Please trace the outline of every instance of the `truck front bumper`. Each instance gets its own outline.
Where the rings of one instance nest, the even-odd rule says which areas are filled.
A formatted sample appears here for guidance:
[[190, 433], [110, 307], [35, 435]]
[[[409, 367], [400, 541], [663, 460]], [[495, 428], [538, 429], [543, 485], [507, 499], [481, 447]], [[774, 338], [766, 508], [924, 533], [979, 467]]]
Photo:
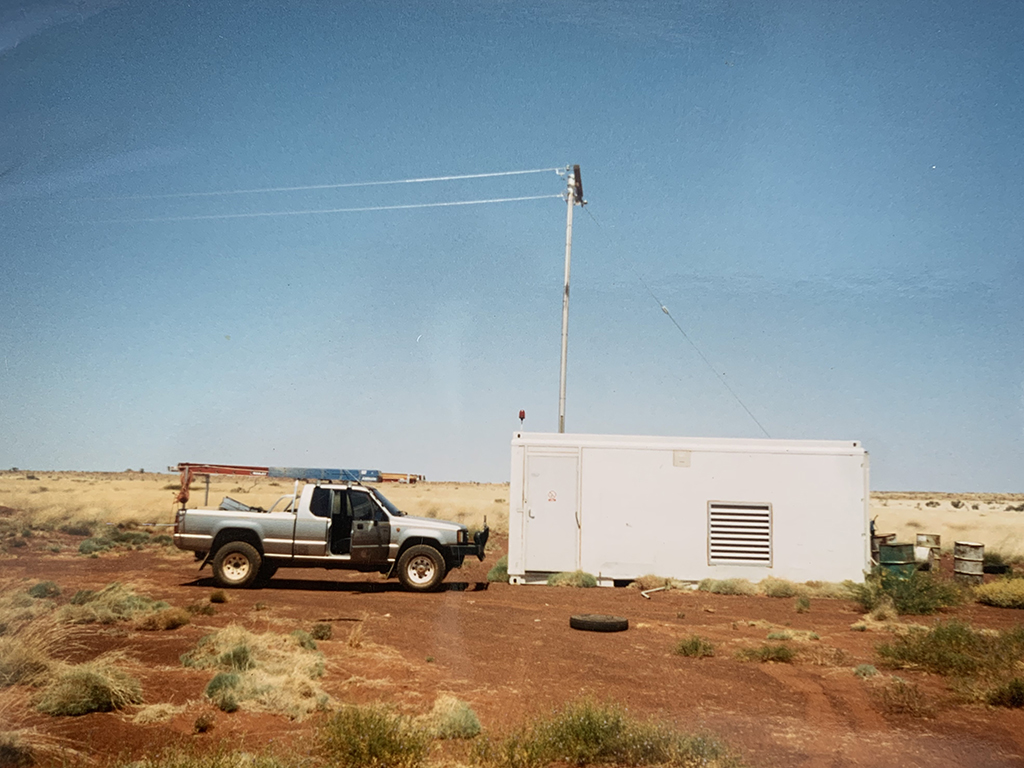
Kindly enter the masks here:
[[489, 535], [489, 527], [485, 527], [483, 530], [474, 534], [474, 544], [454, 545], [450, 547], [452, 554], [460, 563], [465, 556], [475, 556], [482, 562], [485, 556], [485, 548]]

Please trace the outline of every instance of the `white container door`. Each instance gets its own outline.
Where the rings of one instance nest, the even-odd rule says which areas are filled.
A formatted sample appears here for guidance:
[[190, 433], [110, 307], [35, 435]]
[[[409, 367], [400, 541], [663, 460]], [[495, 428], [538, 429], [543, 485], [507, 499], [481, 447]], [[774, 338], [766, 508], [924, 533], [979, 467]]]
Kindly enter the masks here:
[[557, 572], [578, 570], [579, 564], [578, 451], [570, 454], [535, 454], [527, 456], [525, 500], [525, 571]]

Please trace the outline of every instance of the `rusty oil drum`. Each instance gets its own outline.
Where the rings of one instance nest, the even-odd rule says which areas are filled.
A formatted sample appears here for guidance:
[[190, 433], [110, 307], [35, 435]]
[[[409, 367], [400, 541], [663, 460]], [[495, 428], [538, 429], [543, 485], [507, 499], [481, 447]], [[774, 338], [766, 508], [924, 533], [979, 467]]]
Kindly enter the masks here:
[[957, 580], [969, 584], [982, 584], [983, 578], [984, 544], [972, 542], [954, 542], [954, 575]]

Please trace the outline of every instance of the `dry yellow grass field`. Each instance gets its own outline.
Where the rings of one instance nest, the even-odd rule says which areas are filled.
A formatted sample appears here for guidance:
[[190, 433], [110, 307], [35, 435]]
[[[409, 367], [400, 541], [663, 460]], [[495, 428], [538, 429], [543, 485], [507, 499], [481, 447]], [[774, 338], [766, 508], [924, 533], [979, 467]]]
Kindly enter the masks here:
[[[9, 519], [41, 527], [55, 527], [74, 522], [164, 524], [173, 522], [178, 476], [164, 473], [95, 473], [24, 471], [0, 471], [0, 504]], [[879, 533], [896, 533], [899, 541], [912, 542], [916, 533], [940, 534], [944, 549], [951, 549], [954, 541], [975, 541], [985, 544], [987, 549], [1009, 555], [1024, 556], [1024, 494], [876, 492], [871, 497], [871, 516], [877, 516], [876, 528]], [[376, 486], [401, 509], [410, 514], [454, 520], [475, 528], [482, 527], [485, 518], [493, 530], [504, 533], [508, 530], [508, 485], [464, 482], [423, 482], [414, 484], [381, 484]], [[209, 506], [216, 507], [226, 495], [248, 504], [268, 508], [282, 495], [291, 495], [294, 483], [281, 479], [213, 476], [209, 487]], [[189, 507], [205, 506], [207, 492], [204, 478], [194, 480]]]
[[1006, 556], [1024, 557], [1024, 494], [963, 493], [959, 494], [912, 492], [873, 492], [871, 498], [871, 516], [877, 516], [876, 529], [877, 533], [896, 533], [899, 542], [914, 542], [916, 533], [940, 534], [943, 550], [951, 550], [955, 541], [970, 541], [984, 544], [987, 552], [998, 552]]
[[[0, 506], [10, 519], [40, 527], [57, 527], [78, 522], [105, 524], [167, 524], [173, 522], [179, 478], [173, 474], [128, 472], [122, 473], [51, 472], [41, 471], [2, 471], [0, 475]], [[442, 518], [464, 523], [471, 528], [482, 527], [485, 516], [493, 531], [507, 532], [508, 504], [508, 484], [492, 484], [449, 482], [426, 483], [410, 484], [386, 483], [375, 486], [397, 506], [409, 514]], [[209, 489], [209, 506], [216, 507], [226, 495], [247, 504], [269, 508], [280, 496], [293, 494], [293, 482], [281, 479], [222, 476], [212, 476]], [[207, 506], [205, 478], [193, 480], [189, 507]]]

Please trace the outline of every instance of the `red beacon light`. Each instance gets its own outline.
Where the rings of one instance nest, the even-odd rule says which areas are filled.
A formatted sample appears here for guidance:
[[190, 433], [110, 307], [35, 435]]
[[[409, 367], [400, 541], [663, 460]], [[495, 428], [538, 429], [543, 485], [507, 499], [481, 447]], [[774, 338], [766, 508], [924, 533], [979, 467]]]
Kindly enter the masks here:
[[519, 419], [521, 423], [521, 427], [522, 426], [525, 419], [525, 410], [520, 410], [519, 413]]

